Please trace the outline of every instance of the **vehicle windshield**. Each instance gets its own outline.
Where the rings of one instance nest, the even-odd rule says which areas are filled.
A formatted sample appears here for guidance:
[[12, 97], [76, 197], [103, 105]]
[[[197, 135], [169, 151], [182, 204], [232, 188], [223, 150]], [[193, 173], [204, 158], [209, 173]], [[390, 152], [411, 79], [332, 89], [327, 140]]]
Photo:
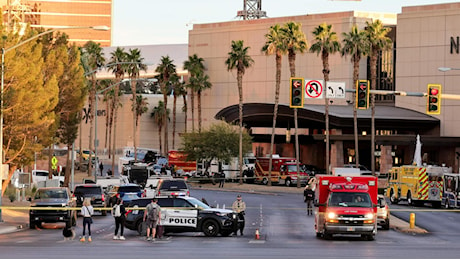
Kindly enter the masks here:
[[244, 164], [255, 164], [256, 158], [243, 158]]
[[[288, 172], [297, 172], [297, 165], [288, 165]], [[299, 166], [299, 168], [300, 172], [304, 172], [304, 168]]]
[[120, 186], [118, 191], [121, 192], [134, 192], [136, 193], [141, 191], [141, 190], [140, 186]]
[[86, 187], [82, 186], [80, 187], [76, 187], [75, 190], [74, 194], [101, 194], [102, 192], [101, 187]]
[[189, 203], [190, 203], [195, 206], [196, 206], [201, 209], [210, 209], [211, 207], [205, 204], [201, 201], [197, 199], [193, 198], [188, 198], [190, 199], [187, 199]]
[[328, 204], [329, 206], [340, 207], [372, 207], [372, 205], [369, 194], [365, 193], [351, 192], [332, 192], [329, 198]]
[[34, 198], [37, 199], [42, 199], [59, 198], [67, 198], [67, 194], [65, 190], [38, 190], [35, 195]]

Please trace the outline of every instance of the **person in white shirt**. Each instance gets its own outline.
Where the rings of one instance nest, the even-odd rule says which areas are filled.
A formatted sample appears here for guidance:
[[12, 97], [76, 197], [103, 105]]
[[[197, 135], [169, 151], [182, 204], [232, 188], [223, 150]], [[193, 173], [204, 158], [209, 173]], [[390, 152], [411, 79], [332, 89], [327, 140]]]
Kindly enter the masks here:
[[81, 214], [83, 217], [83, 231], [82, 235], [80, 239], [81, 242], [85, 242], [85, 237], [86, 225], [88, 228], [88, 242], [92, 242], [91, 233], [91, 225], [93, 221], [92, 218], [93, 213], [94, 215], [94, 210], [92, 205], [91, 204], [91, 198], [85, 198], [83, 202], [81, 210]]

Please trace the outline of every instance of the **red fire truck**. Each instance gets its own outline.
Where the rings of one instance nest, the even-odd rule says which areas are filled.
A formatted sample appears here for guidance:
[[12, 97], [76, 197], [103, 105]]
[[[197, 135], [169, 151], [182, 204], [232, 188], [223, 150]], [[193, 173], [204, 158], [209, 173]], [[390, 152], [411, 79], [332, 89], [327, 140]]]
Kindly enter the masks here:
[[317, 176], [315, 199], [316, 212], [315, 217], [315, 229], [317, 237], [322, 237], [326, 239], [331, 239], [334, 234], [357, 234], [368, 240], [374, 240], [377, 232], [377, 211], [378, 201], [377, 196], [378, 192], [377, 181], [377, 177], [371, 176], [342, 176], [321, 175]]
[[[297, 166], [295, 158], [285, 157], [272, 157], [272, 163], [271, 182], [274, 183], [283, 184], [289, 186], [293, 184], [297, 184], [298, 178]], [[269, 175], [269, 157], [257, 157], [255, 165], [255, 181], [265, 185], [268, 183]], [[299, 172], [301, 184], [305, 184], [308, 182], [309, 176], [303, 169], [299, 164], [300, 172]]]

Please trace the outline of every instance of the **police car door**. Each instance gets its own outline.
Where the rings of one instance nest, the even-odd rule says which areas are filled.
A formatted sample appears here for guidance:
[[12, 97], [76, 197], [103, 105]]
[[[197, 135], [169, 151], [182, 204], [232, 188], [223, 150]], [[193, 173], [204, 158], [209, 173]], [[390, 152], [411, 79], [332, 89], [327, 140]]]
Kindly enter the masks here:
[[181, 198], [173, 198], [173, 207], [165, 209], [165, 211], [161, 211], [165, 213], [165, 217], [162, 220], [162, 225], [166, 226], [181, 227], [191, 227], [196, 228], [197, 225], [198, 209], [189, 204], [187, 201]]

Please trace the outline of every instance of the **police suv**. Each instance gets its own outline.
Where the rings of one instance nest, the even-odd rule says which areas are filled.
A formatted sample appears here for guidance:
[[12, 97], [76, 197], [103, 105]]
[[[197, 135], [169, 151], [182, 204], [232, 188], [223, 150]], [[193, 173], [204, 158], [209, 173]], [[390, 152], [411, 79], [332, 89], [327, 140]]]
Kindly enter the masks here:
[[[237, 230], [237, 213], [227, 209], [212, 208], [195, 198], [186, 196], [178, 197], [157, 197], [159, 206], [161, 207], [161, 218], [160, 223], [163, 227], [165, 233], [196, 232], [202, 232], [207, 236], [216, 236], [220, 234], [223, 236], [228, 236]], [[144, 212], [144, 208], [151, 202], [151, 198], [142, 198], [131, 201], [128, 206], [126, 216], [125, 227], [132, 230], [136, 230], [142, 235], [142, 225]], [[140, 208], [138, 211], [136, 208]]]

